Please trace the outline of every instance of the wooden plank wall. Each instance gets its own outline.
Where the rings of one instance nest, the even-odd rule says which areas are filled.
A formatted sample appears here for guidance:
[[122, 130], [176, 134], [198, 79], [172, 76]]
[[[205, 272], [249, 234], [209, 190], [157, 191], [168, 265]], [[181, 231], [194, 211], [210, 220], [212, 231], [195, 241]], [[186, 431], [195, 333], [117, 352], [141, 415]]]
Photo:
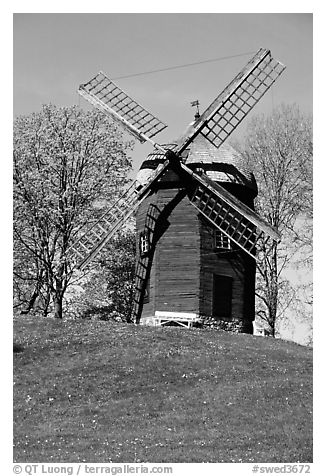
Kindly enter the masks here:
[[164, 188], [156, 191], [141, 204], [137, 214], [137, 236], [144, 229], [147, 212], [151, 204], [161, 211], [160, 220], [156, 223], [155, 236], [157, 241], [151, 267], [150, 275], [149, 302], [143, 305], [142, 317], [149, 317], [154, 315], [155, 311], [190, 312], [199, 312], [199, 290], [200, 250], [199, 225], [196, 210], [190, 203], [182, 188]]
[[[155, 306], [157, 310], [181, 312], [199, 312], [199, 301], [200, 279], [199, 275], [200, 269], [200, 248], [199, 225], [196, 209], [190, 203], [187, 196], [184, 196], [172, 211], [168, 219], [169, 225], [158, 244], [156, 259], [156, 286], [158, 291], [155, 297]], [[159, 202], [161, 206], [172, 198], [173, 190], [168, 189], [159, 191]]]
[[201, 226], [200, 230], [201, 238], [201, 276], [200, 303], [200, 312], [205, 315], [211, 315], [213, 306], [213, 274], [231, 277], [233, 279], [232, 298], [232, 314], [231, 319], [254, 320], [255, 286], [255, 262], [253, 258], [247, 257], [246, 253], [241, 250], [230, 253], [214, 249], [214, 230], [204, 218], [200, 217]]

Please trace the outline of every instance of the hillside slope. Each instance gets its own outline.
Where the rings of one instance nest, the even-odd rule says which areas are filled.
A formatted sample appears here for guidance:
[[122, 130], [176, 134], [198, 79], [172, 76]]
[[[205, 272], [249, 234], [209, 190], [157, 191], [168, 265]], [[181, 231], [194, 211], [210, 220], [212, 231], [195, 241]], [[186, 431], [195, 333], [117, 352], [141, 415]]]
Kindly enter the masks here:
[[23, 346], [25, 351], [14, 354], [14, 459], [19, 462], [274, 462], [312, 462], [312, 350], [289, 342], [267, 338], [244, 335], [233, 335], [222, 331], [172, 328], [153, 328], [103, 322], [59, 321], [51, 319], [24, 318], [14, 319], [15, 342]]

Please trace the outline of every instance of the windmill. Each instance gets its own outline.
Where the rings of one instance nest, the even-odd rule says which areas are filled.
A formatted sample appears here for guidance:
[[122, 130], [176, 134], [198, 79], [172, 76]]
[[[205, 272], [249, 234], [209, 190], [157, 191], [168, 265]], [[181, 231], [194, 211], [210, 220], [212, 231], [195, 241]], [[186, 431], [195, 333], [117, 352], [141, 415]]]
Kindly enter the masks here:
[[[254, 212], [253, 200], [257, 192], [254, 179], [239, 168], [233, 159], [239, 158], [225, 141], [286, 68], [273, 59], [269, 50], [260, 49], [232, 81], [201, 115], [196, 114], [195, 119], [178, 139], [170, 144], [157, 144], [152, 138], [167, 126], [131, 98], [101, 71], [78, 90], [80, 95], [119, 124], [141, 142], [150, 142], [154, 148], [143, 164], [135, 181], [111, 207], [76, 240], [69, 250], [69, 257], [75, 261], [80, 269], [85, 268], [135, 212], [138, 244], [136, 275], [136, 293], [134, 303], [134, 318], [137, 323], [156, 325], [178, 325], [190, 327], [204, 316], [210, 316], [218, 322], [226, 323], [228, 328], [251, 333], [254, 317], [255, 269], [261, 245], [265, 248], [280, 240], [279, 233]], [[206, 160], [207, 155], [214, 158], [210, 161]]]

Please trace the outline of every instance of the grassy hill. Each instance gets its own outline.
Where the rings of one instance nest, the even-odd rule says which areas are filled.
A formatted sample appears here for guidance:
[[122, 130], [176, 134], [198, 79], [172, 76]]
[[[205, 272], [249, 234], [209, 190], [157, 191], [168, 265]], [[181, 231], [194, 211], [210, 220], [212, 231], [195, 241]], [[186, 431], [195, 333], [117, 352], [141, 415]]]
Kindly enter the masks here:
[[312, 462], [312, 350], [290, 342], [246, 335], [233, 335], [222, 331], [172, 328], [154, 328], [102, 322], [80, 321], [59, 322], [52, 319], [24, 318], [15, 319], [14, 328], [15, 342], [23, 346], [24, 350], [14, 354], [14, 459], [19, 462], [288, 462]]

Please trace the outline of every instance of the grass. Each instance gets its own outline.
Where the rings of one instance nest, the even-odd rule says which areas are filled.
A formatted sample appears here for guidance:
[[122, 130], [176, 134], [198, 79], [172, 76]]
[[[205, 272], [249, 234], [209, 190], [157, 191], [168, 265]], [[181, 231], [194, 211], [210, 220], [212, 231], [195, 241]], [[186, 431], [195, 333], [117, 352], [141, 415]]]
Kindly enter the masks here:
[[312, 462], [312, 349], [276, 339], [233, 334], [214, 330], [145, 327], [96, 321], [62, 321], [21, 317], [14, 321], [15, 342], [24, 350], [14, 354], [14, 459], [18, 462], [218, 462]]

